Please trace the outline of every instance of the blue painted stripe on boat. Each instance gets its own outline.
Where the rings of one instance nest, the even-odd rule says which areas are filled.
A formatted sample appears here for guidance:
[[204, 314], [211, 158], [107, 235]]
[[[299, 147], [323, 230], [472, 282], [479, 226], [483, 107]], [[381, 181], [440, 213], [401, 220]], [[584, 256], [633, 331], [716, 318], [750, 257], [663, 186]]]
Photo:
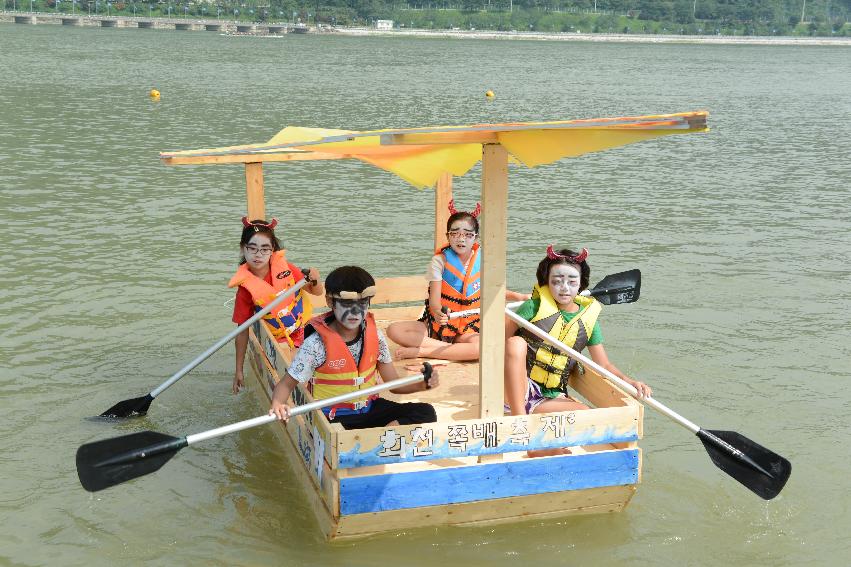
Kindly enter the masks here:
[[638, 478], [639, 464], [639, 451], [632, 449], [506, 462], [422, 471], [393, 473], [360, 477], [345, 477], [340, 479], [340, 513], [344, 515], [459, 503], [600, 487], [635, 484]]
[[355, 444], [350, 451], [338, 453], [338, 468], [350, 468], [415, 461], [422, 461], [513, 452], [576, 446], [581, 446], [638, 441], [637, 425], [633, 423], [632, 427], [623, 430], [612, 426], [600, 429], [592, 427], [557, 438], [547, 437], [543, 431], [530, 438], [528, 444], [520, 444], [507, 439], [495, 447], [486, 447], [483, 441], [471, 443], [464, 449], [450, 446], [448, 441], [430, 448], [431, 453], [423, 455], [414, 455], [415, 444], [409, 443], [403, 455], [379, 456], [384, 450], [382, 443], [367, 449], [362, 449], [360, 443]]

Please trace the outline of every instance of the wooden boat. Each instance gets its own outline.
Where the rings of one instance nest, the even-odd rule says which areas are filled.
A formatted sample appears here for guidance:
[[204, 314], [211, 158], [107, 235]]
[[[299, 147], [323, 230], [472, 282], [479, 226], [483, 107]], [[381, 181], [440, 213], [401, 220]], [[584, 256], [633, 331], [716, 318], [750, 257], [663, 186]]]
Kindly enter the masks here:
[[[482, 322], [480, 363], [450, 363], [440, 369], [442, 387], [403, 398], [434, 404], [438, 415], [437, 423], [355, 430], [331, 424], [320, 410], [275, 425], [284, 449], [302, 473], [297, 474], [323, 532], [329, 539], [358, 537], [378, 532], [426, 526], [494, 523], [619, 511], [627, 506], [641, 479], [643, 406], [589, 367], [571, 377], [570, 386], [593, 410], [507, 417], [503, 410], [504, 308], [508, 173], [509, 159], [531, 166], [670, 134], [706, 131], [706, 112], [669, 115], [541, 123], [486, 125], [358, 132], [287, 127], [265, 144], [160, 154], [168, 165], [244, 164], [247, 184], [248, 218], [265, 218], [263, 163], [311, 160], [357, 159], [393, 172], [416, 186], [435, 186], [435, 246], [442, 243], [452, 190], [452, 174], [460, 175], [482, 160], [482, 204], [486, 213], [482, 227]], [[392, 321], [418, 318], [426, 295], [427, 283], [422, 276], [379, 279], [371, 308], [382, 329]], [[292, 359], [292, 349], [272, 338], [264, 323], [255, 324], [250, 334], [248, 362], [261, 394], [261, 410], [267, 410], [271, 392]], [[528, 459], [527, 450], [569, 446], [571, 454]], [[305, 388], [293, 392], [296, 405], [312, 401]], [[402, 367], [416, 361], [402, 361], [400, 375], [410, 373]], [[324, 306], [324, 298], [315, 297], [313, 305]]]

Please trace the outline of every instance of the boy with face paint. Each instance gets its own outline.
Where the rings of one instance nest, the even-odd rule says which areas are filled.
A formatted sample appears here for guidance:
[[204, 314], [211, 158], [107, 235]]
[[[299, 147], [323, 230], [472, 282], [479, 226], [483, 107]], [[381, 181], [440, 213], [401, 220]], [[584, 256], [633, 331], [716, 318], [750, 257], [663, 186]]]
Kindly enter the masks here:
[[[567, 249], [556, 252], [551, 244], [547, 251], [547, 255], [539, 264], [536, 275], [537, 282], [531, 298], [519, 307], [516, 313], [577, 351], [587, 347], [592, 360], [635, 387], [641, 397], [651, 396], [652, 389], [645, 384], [631, 379], [609, 361], [604, 348], [598, 318], [602, 305], [593, 298], [579, 295], [589, 286], [590, 268], [586, 261], [588, 253], [584, 248], [579, 254]], [[505, 398], [512, 415], [589, 409], [585, 405], [567, 395], [567, 380], [576, 363], [565, 354], [522, 329], [508, 318], [506, 322], [505, 377]]]
[[[331, 311], [310, 319], [306, 332], [307, 337], [294, 358], [286, 374], [274, 389], [270, 412], [286, 422], [289, 416], [289, 407], [286, 403], [297, 383], [306, 383], [314, 398], [322, 399], [362, 389], [399, 378], [383, 333], [376, 326], [373, 315], [369, 311], [370, 298], [375, 295], [375, 281], [369, 273], [357, 266], [345, 266], [330, 272], [325, 281], [326, 300]], [[369, 428], [432, 422], [436, 421], [436, 412], [429, 403], [398, 403], [373, 395], [322, 409], [330, 421], [341, 424], [346, 429]], [[427, 384], [420, 382], [390, 390], [398, 394], [411, 393], [424, 390]], [[428, 388], [437, 387], [439, 380], [434, 370], [428, 382]]]

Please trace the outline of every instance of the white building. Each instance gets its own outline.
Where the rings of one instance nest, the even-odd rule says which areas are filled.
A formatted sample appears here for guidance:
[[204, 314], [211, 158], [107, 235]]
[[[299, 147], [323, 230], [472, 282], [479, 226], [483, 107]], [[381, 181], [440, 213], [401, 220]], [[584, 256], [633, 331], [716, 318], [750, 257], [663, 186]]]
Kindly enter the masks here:
[[393, 20], [375, 20], [375, 28], [379, 30], [392, 30], [394, 24]]

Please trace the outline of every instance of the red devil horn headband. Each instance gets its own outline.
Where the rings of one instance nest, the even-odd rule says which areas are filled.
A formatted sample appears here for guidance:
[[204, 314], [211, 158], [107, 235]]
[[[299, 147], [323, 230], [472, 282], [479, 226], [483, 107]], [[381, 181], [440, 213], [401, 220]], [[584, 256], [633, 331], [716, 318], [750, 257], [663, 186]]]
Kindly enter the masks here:
[[552, 244], [547, 247], [547, 257], [552, 260], [556, 260], [561, 259], [570, 261], [572, 263], [580, 264], [586, 260], [588, 255], [588, 250], [584, 247], [580, 253], [573, 255], [563, 255], [556, 252], [555, 251]]
[[[481, 213], [481, 203], [478, 201], [474, 210], [468, 213], [474, 218], [478, 218]], [[454, 199], [449, 201], [448, 206], [449, 211], [451, 216], [460, 212], [466, 212], [464, 211], [456, 211], [454, 204]]]
[[247, 216], [242, 217], [242, 222], [245, 228], [252, 227], [255, 229], [255, 232], [259, 232], [259, 228], [262, 227], [266, 228], [270, 230], [274, 230], [278, 223], [278, 219], [274, 218], [269, 223], [259, 222], [250, 222]]

